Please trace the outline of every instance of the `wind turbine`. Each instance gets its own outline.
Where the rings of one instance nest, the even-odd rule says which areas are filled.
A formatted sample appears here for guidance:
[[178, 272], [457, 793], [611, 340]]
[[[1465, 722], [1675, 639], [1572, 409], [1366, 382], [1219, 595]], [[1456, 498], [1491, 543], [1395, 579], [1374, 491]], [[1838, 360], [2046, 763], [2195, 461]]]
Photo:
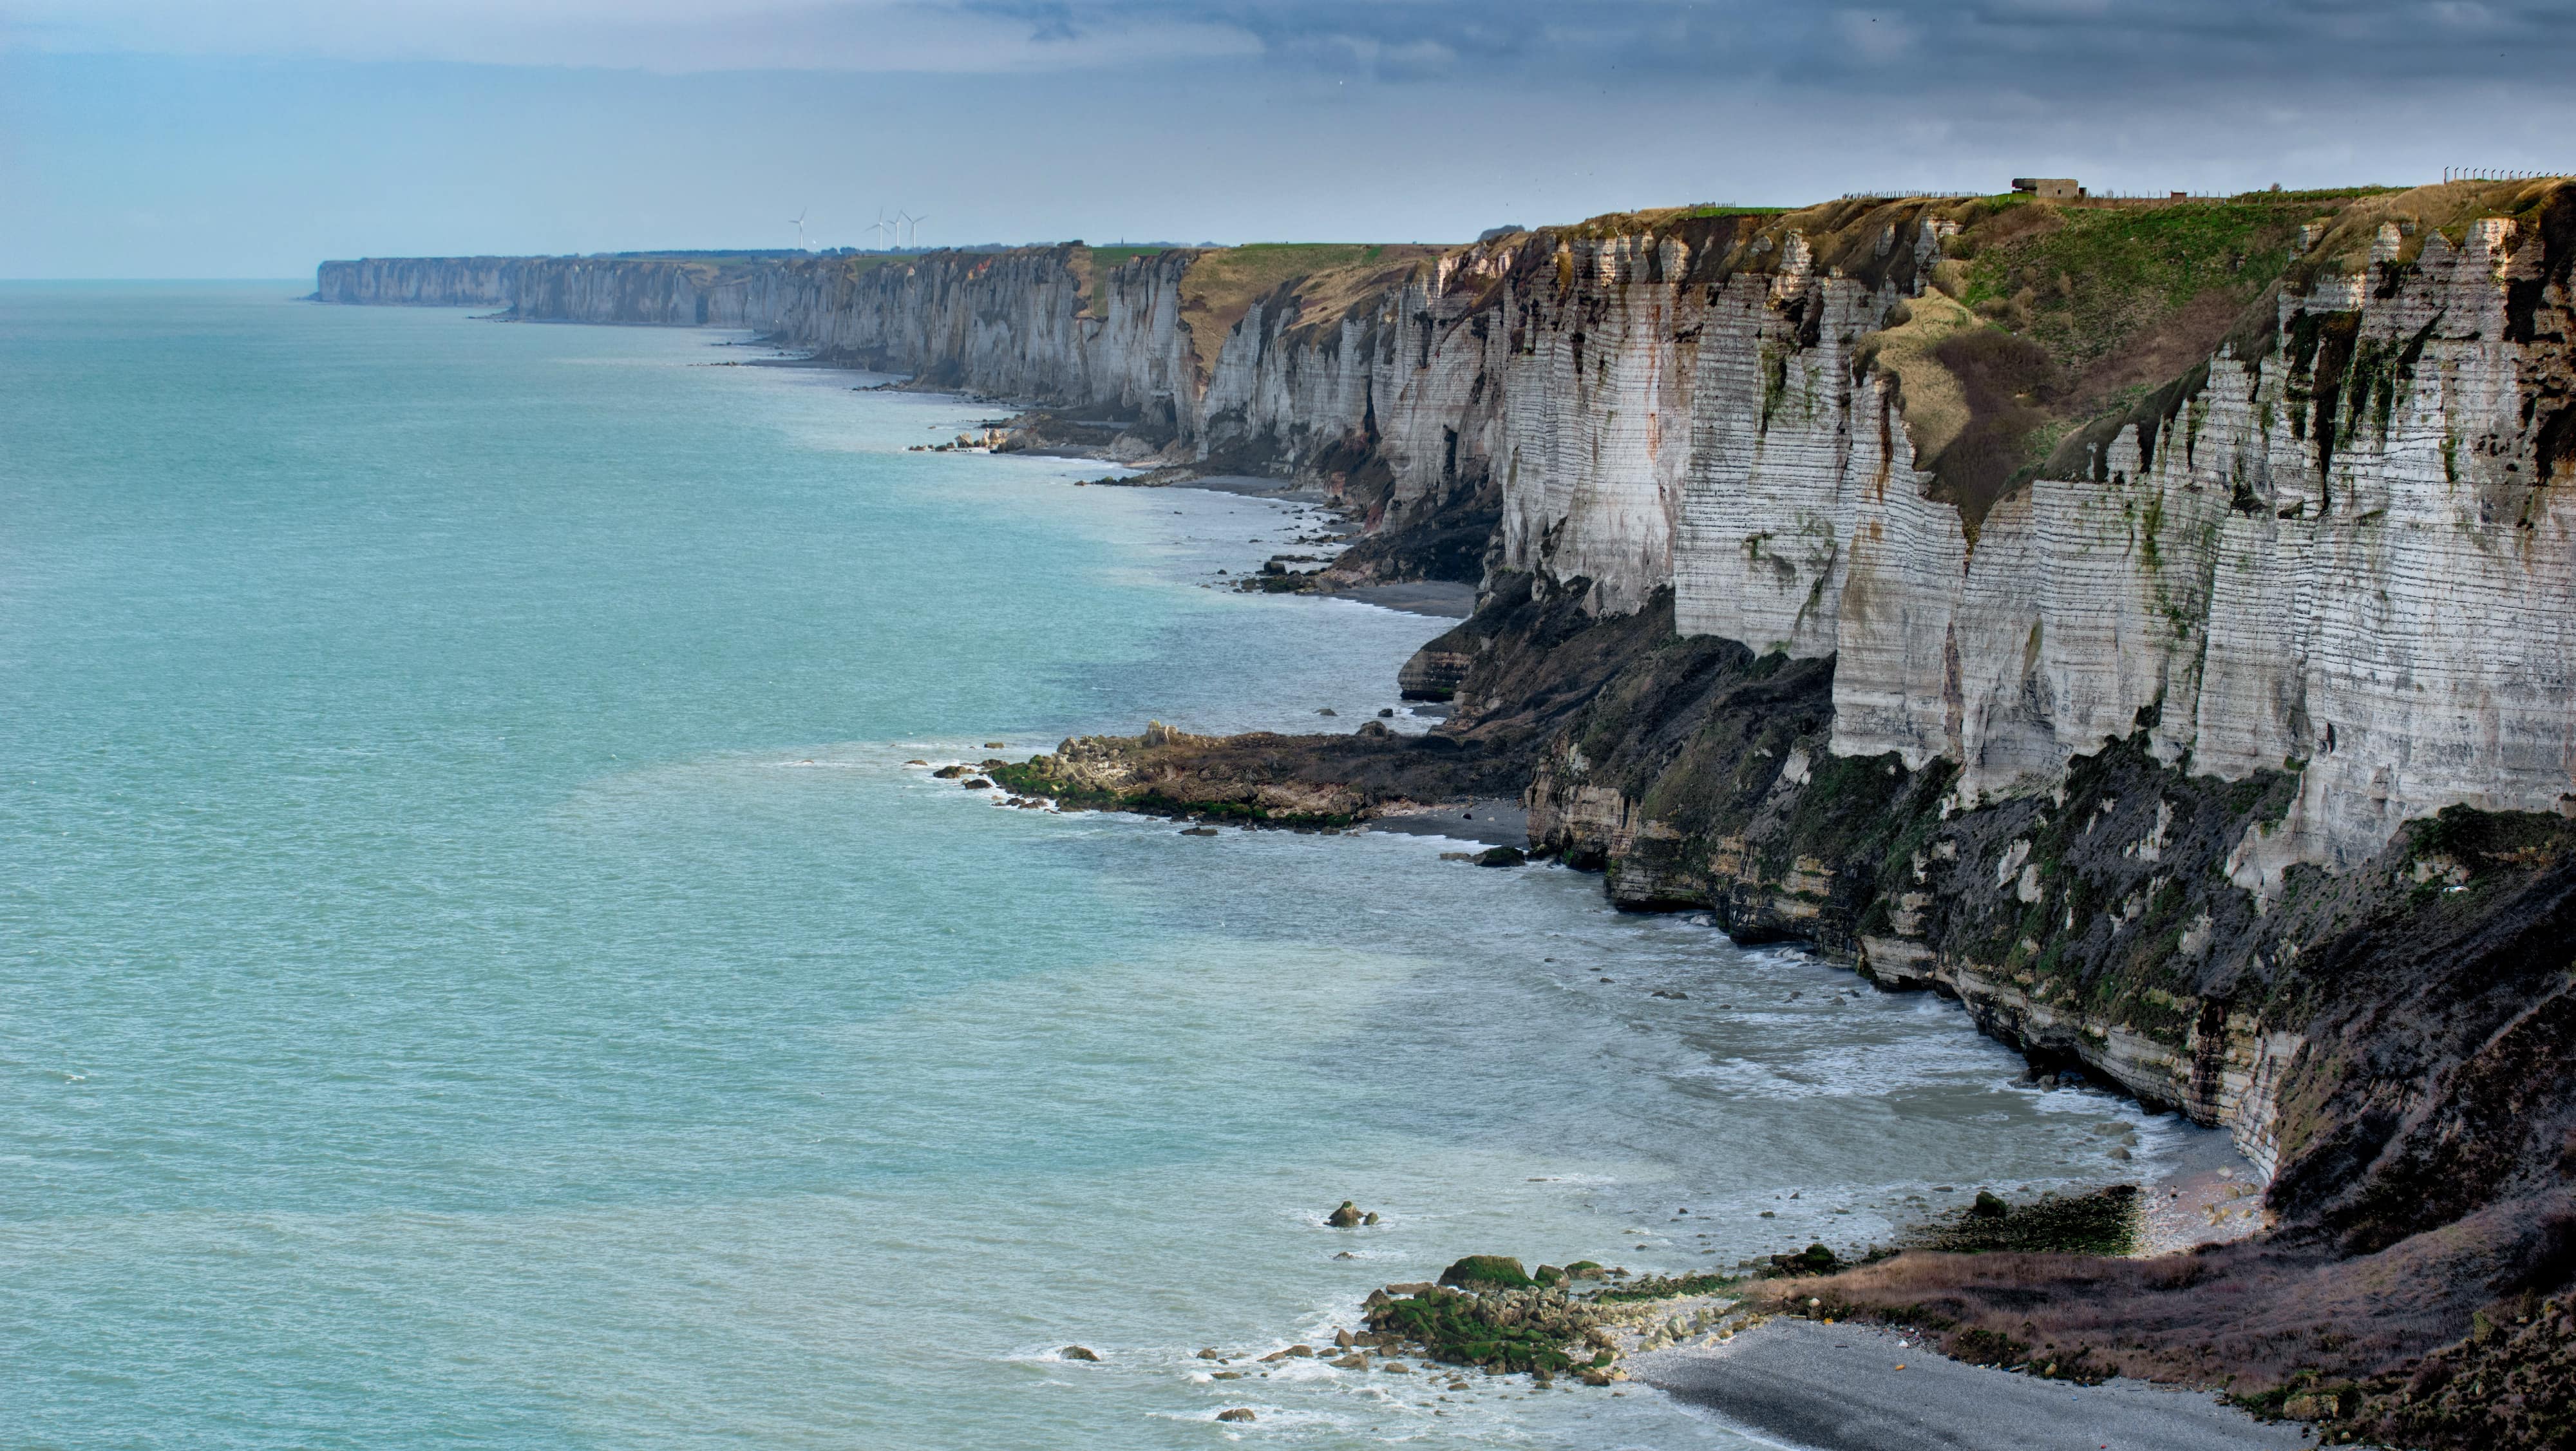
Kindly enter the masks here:
[[918, 228], [921, 222], [928, 220], [926, 216], [914, 217], [910, 219], [913, 230], [913, 240], [915, 248], [918, 249]]
[[795, 218], [791, 219], [791, 224], [796, 228], [797, 248], [800, 252], [806, 250], [804, 227], [805, 219], [811, 207], [801, 210]]
[[895, 214], [897, 245], [898, 249], [910, 246], [905, 232], [906, 226], [915, 220], [899, 208]]
[[877, 235], [879, 243], [878, 251], [888, 250], [884, 245], [887, 233], [895, 230], [894, 225], [885, 218], [881, 209], [879, 218], [867, 229]]

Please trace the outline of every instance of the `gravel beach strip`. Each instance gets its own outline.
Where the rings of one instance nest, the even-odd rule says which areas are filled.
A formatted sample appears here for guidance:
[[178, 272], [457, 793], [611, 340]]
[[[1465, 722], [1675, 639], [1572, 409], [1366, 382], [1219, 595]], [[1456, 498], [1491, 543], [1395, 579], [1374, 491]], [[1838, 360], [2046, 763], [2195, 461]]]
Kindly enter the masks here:
[[2299, 1424], [2264, 1424], [2209, 1395], [2124, 1381], [2085, 1387], [1948, 1360], [1895, 1332], [1859, 1325], [1830, 1325], [1783, 1318], [1766, 1323], [1716, 1347], [1677, 1347], [1633, 1357], [1625, 1364], [1635, 1378], [1764, 1437], [1819, 1451], [1991, 1451], [2005, 1447], [2028, 1451], [2237, 1451], [2243, 1448], [2300, 1448], [2309, 1444]]

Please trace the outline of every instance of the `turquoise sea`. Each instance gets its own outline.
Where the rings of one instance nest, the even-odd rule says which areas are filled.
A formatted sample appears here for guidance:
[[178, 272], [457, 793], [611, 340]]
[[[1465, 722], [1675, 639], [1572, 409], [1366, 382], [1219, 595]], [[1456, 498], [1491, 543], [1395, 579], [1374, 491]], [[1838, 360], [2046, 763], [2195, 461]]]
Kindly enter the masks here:
[[[1350, 1323], [1365, 1292], [1477, 1251], [1671, 1270], [1886, 1236], [1912, 1196], [2101, 1176], [2122, 1142], [2152, 1163], [2172, 1132], [2107, 1097], [2018, 1087], [2019, 1062], [1933, 997], [1884, 997], [1790, 949], [1736, 950], [1703, 921], [1616, 915], [1588, 876], [1441, 861], [1459, 842], [1395, 834], [1178, 836], [1169, 822], [1005, 810], [903, 762], [1042, 750], [1072, 731], [1351, 727], [1393, 701], [1395, 667], [1445, 622], [1356, 604], [1202, 589], [1298, 536], [1294, 506], [1196, 491], [1067, 487], [1101, 465], [906, 450], [993, 414], [963, 400], [853, 391], [863, 376], [721, 365], [762, 355], [721, 333], [500, 325], [459, 312], [321, 308], [279, 285], [0, 286], [0, 1445], [11, 1447], [603, 1447], [1737, 1447], [1752, 1443], [1649, 1392], [1488, 1386], [1443, 1400], [1426, 1378], [1295, 1368], [1215, 1383], [1197, 1348], [1261, 1352]], [[1360, 1232], [1321, 1224], [1344, 1197], [1385, 1216]]]

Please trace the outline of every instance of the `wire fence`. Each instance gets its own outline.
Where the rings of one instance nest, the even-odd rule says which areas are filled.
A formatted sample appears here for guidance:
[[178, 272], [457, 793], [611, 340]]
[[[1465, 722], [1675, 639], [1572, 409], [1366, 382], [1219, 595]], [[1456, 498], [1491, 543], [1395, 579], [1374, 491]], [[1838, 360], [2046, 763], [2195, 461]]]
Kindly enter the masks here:
[[2443, 173], [2444, 184], [2460, 181], [2512, 181], [2549, 179], [2576, 174], [2564, 171], [2541, 172], [2462, 167], [2445, 167]]

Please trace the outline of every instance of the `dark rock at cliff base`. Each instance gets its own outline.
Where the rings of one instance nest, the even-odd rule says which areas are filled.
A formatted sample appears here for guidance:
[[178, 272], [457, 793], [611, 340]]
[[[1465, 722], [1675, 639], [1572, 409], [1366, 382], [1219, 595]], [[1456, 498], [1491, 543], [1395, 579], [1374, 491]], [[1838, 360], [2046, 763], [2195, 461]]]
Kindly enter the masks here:
[[1062, 1358], [1069, 1361], [1077, 1361], [1097, 1363], [1101, 1361], [1101, 1357], [1095, 1352], [1079, 1344], [1063, 1347], [1059, 1353]]
[[1363, 1216], [1352, 1201], [1345, 1200], [1327, 1216], [1326, 1222], [1330, 1227], [1341, 1228], [1358, 1227], [1362, 1222]]
[[1497, 846], [1478, 854], [1475, 859], [1477, 865], [1485, 867], [1506, 867], [1524, 864], [1528, 858], [1521, 849], [1509, 846]]

